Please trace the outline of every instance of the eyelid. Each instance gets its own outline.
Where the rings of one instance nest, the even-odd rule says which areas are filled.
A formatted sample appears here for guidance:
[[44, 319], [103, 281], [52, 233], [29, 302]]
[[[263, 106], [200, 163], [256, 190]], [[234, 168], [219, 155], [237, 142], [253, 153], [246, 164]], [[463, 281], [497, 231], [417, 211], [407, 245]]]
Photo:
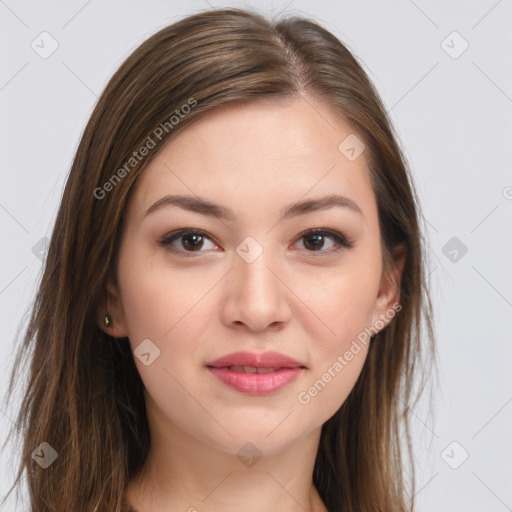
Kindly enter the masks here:
[[[337, 253], [343, 249], [350, 249], [354, 247], [354, 242], [337, 230], [328, 228], [310, 228], [298, 234], [295, 240], [294, 245], [300, 240], [307, 237], [307, 235], [312, 236], [319, 234], [324, 235], [333, 239], [337, 248], [328, 250], [310, 251], [305, 252], [314, 257], [318, 257], [325, 256]], [[158, 240], [158, 244], [163, 247], [171, 253], [183, 255], [186, 257], [195, 257], [206, 251], [188, 251], [171, 248], [171, 243], [186, 235], [195, 234], [202, 236], [210, 240], [216, 244], [215, 239], [206, 232], [198, 228], [181, 228], [167, 234]]]

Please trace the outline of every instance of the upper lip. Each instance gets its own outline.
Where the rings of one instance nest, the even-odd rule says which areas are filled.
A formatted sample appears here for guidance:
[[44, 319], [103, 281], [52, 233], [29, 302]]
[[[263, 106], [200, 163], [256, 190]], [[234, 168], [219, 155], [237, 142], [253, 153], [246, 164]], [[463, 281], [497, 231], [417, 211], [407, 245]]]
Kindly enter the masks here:
[[208, 363], [207, 366], [219, 368], [233, 366], [246, 366], [260, 368], [295, 368], [299, 367], [306, 368], [305, 365], [290, 357], [275, 351], [270, 351], [262, 353], [242, 352], [228, 354]]

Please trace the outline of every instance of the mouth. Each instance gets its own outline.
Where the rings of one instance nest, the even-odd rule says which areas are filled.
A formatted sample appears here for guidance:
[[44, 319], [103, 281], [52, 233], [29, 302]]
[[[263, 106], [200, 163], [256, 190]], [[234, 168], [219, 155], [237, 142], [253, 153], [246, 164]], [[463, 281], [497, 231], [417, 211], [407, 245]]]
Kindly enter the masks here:
[[274, 393], [295, 381], [307, 368], [300, 362], [284, 354], [273, 351], [261, 353], [243, 351], [229, 354], [206, 364], [206, 368], [216, 377], [217, 381], [230, 388], [242, 393], [253, 395], [266, 395]]
[[273, 373], [277, 372], [281, 370], [289, 370], [297, 368], [305, 369], [305, 366], [291, 367], [262, 367], [234, 365], [221, 367], [209, 365], [206, 366], [209, 368], [228, 369], [234, 372], [240, 373], [255, 374], [264, 374]]
[[259, 369], [278, 370], [284, 368], [289, 368], [304, 367], [303, 364], [290, 356], [273, 351], [269, 351], [262, 353], [244, 351], [240, 351], [225, 355], [213, 361], [207, 363], [207, 367], [226, 368], [231, 368], [235, 371], [243, 371], [246, 373], [257, 373]]
[[276, 393], [280, 390], [291, 385], [304, 371], [305, 367], [301, 366], [293, 367], [282, 367], [278, 368], [274, 367], [229, 366], [223, 367], [207, 366], [207, 368], [216, 378], [217, 382], [237, 392], [254, 396], [264, 396]]

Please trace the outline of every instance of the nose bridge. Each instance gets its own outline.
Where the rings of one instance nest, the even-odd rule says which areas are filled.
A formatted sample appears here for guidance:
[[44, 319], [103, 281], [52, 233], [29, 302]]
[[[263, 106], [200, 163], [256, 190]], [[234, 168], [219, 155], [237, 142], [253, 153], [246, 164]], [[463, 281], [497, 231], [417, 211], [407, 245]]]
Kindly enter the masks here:
[[222, 313], [225, 324], [238, 327], [243, 325], [253, 331], [263, 331], [267, 329], [280, 329], [290, 320], [292, 313], [292, 306], [288, 303], [287, 288], [278, 276], [282, 275], [278, 247], [278, 243], [263, 232], [253, 236], [246, 236], [238, 245], [233, 253], [232, 266], [223, 290], [224, 298]]
[[264, 241], [260, 242], [251, 237], [246, 237], [237, 248], [226, 292], [229, 306], [226, 312], [230, 311], [231, 321], [241, 321], [253, 329], [260, 330], [272, 324], [285, 321], [287, 317], [284, 294], [286, 289], [274, 273], [279, 274], [278, 258], [272, 243], [268, 243], [268, 238]]
[[258, 295], [276, 291], [276, 277], [270, 269], [275, 266], [276, 258], [272, 246], [268, 241], [268, 237], [263, 241], [259, 242], [254, 238], [249, 236], [240, 243], [236, 250], [237, 256], [235, 260], [234, 271], [237, 280], [240, 279], [243, 291], [247, 292], [252, 295]]

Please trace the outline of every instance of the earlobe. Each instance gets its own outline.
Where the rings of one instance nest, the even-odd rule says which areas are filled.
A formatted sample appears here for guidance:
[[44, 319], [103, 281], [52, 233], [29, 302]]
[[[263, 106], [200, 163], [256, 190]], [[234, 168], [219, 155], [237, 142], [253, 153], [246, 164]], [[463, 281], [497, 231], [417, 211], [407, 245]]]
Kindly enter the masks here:
[[108, 282], [105, 287], [104, 298], [97, 307], [97, 322], [102, 331], [111, 336], [117, 338], [122, 338], [128, 336], [125, 326], [125, 321], [121, 302], [118, 290], [111, 282]]
[[403, 271], [406, 259], [406, 249], [405, 244], [401, 244], [393, 249], [393, 261], [392, 268], [385, 274], [382, 277], [373, 315], [373, 325], [379, 324], [381, 326], [383, 322], [387, 325], [378, 329], [380, 331], [388, 325], [392, 320], [395, 314], [397, 306], [400, 300], [400, 288]]

